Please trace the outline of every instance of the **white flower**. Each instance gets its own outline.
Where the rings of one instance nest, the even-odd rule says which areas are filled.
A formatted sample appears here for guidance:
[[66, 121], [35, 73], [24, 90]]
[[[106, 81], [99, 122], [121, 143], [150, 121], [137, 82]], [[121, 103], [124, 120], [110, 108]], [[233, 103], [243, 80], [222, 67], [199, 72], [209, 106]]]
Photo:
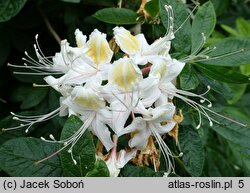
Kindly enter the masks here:
[[93, 134], [97, 136], [108, 151], [113, 147], [113, 143], [110, 136], [110, 132], [107, 125], [111, 125], [111, 121], [112, 115], [110, 111], [106, 107], [104, 99], [99, 96], [90, 88], [85, 88], [80, 86], [76, 86], [73, 90], [70, 97], [63, 101], [63, 104], [68, 106], [70, 112], [79, 116], [84, 122], [85, 126], [80, 129], [76, 132], [78, 133], [72, 141], [74, 144], [88, 127], [91, 130]]
[[133, 59], [137, 65], [144, 65], [148, 63], [149, 62], [153, 64], [156, 63], [155, 59], [157, 59], [160, 55], [165, 57], [169, 57], [168, 52], [170, 48], [170, 40], [173, 39], [173, 36], [167, 35], [162, 38], [160, 38], [154, 42], [150, 45], [147, 42], [143, 34], [139, 34], [135, 36], [132, 35], [129, 31], [122, 27], [115, 27], [114, 30], [113, 28], [116, 42], [123, 52], [124, 52], [129, 55], [129, 57]]
[[173, 118], [175, 111], [175, 106], [171, 103], [165, 103], [167, 104], [154, 108], [150, 108], [149, 111], [151, 114], [151, 116], [137, 117], [133, 120], [131, 124], [122, 130], [118, 135], [119, 136], [124, 135], [122, 134], [132, 133], [132, 137], [129, 141], [129, 145], [131, 148], [135, 148], [139, 150], [144, 150], [148, 144], [148, 140], [149, 136], [153, 135], [159, 145], [159, 147], [167, 164], [167, 171], [170, 171], [169, 172], [174, 169], [171, 162], [170, 157], [172, 156], [170, 150], [161, 137], [162, 134], [165, 134], [172, 130], [176, 124], [176, 123], [173, 119]]
[[129, 161], [136, 156], [137, 150], [135, 149], [131, 150], [133, 151], [127, 152], [124, 150], [120, 150], [119, 154], [118, 152], [118, 157], [117, 159], [116, 151], [112, 151], [110, 156], [108, 160], [106, 162], [108, 169], [109, 169], [110, 177], [117, 177], [119, 175], [120, 171], [120, 169], [124, 167], [127, 163]]
[[[117, 154], [116, 147], [115, 145], [112, 150], [108, 159], [108, 160], [105, 161], [109, 170], [110, 176], [111, 177], [116, 177], [119, 175], [120, 171], [120, 169], [124, 167], [127, 163], [129, 161], [136, 156], [137, 151], [136, 149], [132, 149], [132, 150], [128, 152], [124, 150], [120, 150]], [[117, 140], [118, 140], [117, 136], [114, 136], [114, 144], [117, 144]]]
[[[93, 82], [101, 84], [102, 80], [107, 80], [108, 75], [108, 71], [111, 66], [110, 62], [113, 54], [106, 39], [106, 34], [104, 34], [95, 29], [91, 34], [89, 40], [85, 43], [86, 39], [85, 36], [83, 37], [82, 33], [78, 30], [76, 34], [77, 44], [81, 46], [78, 50], [78, 48], [72, 48], [68, 54], [62, 58], [68, 58], [70, 53], [75, 53], [76, 57], [72, 60], [70, 68], [64, 76], [63, 81], [64, 84], [80, 84], [87, 83], [91, 84]], [[78, 52], [80, 48], [81, 53]]]
[[113, 66], [109, 73], [108, 83], [105, 87], [104, 90], [106, 94], [106, 100], [110, 103], [110, 107], [113, 115], [113, 128], [115, 133], [119, 133], [123, 129], [126, 122], [130, 114], [139, 113], [141, 114], [148, 113], [140, 99], [140, 93], [141, 89], [140, 87], [140, 83], [143, 79], [141, 72], [137, 65], [135, 65], [133, 61], [129, 58], [123, 58], [114, 62]]

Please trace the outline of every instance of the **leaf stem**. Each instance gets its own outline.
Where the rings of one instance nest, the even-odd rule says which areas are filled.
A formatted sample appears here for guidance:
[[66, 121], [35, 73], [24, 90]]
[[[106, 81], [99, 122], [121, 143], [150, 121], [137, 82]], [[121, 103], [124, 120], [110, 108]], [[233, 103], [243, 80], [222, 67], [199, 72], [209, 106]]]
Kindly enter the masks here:
[[40, 13], [43, 19], [48, 30], [54, 38], [58, 43], [59, 44], [61, 44], [61, 39], [57, 33], [54, 29], [47, 17], [40, 9]]

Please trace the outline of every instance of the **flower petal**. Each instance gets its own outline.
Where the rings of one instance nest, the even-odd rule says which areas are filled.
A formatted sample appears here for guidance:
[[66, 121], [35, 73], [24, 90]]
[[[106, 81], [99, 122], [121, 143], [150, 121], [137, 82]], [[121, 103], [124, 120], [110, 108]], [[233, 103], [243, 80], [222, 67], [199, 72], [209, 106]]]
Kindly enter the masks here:
[[169, 132], [170, 131], [175, 127], [176, 123], [175, 121], [171, 121], [167, 123], [162, 125], [163, 124], [158, 123], [154, 123], [154, 130], [155, 128], [157, 132], [161, 135], [161, 134], [165, 134]]
[[180, 74], [182, 70], [185, 65], [186, 64], [175, 59], [173, 59], [171, 63], [167, 68], [167, 72], [164, 78], [164, 82], [169, 82], [173, 80]]
[[171, 43], [172, 42], [168, 41], [168, 37], [167, 36], [163, 36], [165, 37], [160, 38], [155, 41], [146, 49], [144, 49], [143, 53], [142, 51], [142, 55], [158, 55], [160, 53], [168, 53], [170, 49], [170, 45]]
[[111, 134], [108, 128], [104, 123], [99, 120], [98, 115], [96, 115], [96, 119], [94, 119], [92, 123], [92, 127], [91, 132], [92, 130], [93, 134], [97, 136], [98, 138], [102, 143], [105, 147], [108, 152], [114, 145], [114, 144], [111, 139]]
[[103, 63], [109, 63], [111, 60], [113, 53], [109, 46], [109, 45], [106, 39], [106, 34], [104, 34], [95, 29], [91, 34], [89, 40], [84, 47], [84, 52], [87, 56], [91, 58], [91, 60], [95, 63], [97, 68], [99, 68], [99, 65]]
[[75, 104], [80, 108], [87, 110], [97, 110], [105, 107], [105, 101], [96, 94], [93, 90], [89, 88], [85, 88], [80, 86], [77, 86], [73, 89], [72, 94], [72, 99]]
[[123, 168], [130, 160], [136, 156], [137, 150], [138, 149], [133, 149], [132, 151], [128, 152], [127, 152], [124, 150], [120, 150], [119, 155], [117, 162], [118, 169], [119, 168]]
[[166, 102], [164, 105], [157, 107], [153, 109], [152, 110], [152, 116], [153, 114], [152, 120], [155, 120], [156, 122], [167, 121], [172, 120], [175, 112], [175, 107], [173, 103]]
[[123, 90], [128, 91], [132, 89], [135, 84], [139, 82], [143, 78], [140, 70], [133, 62], [131, 59], [127, 58], [122, 58], [117, 61], [114, 62], [113, 67], [109, 73], [109, 83], [115, 84], [116, 85]]
[[112, 110], [113, 114], [113, 129], [116, 134], [119, 135], [119, 134], [124, 128], [124, 126], [131, 112], [119, 101], [113, 101], [110, 106]]
[[146, 148], [148, 141], [149, 136], [151, 135], [151, 131], [150, 130], [146, 128], [147, 129], [142, 130], [139, 132], [134, 134], [133, 138], [131, 139], [130, 139], [129, 143], [128, 143], [131, 148], [135, 147], [136, 149], [140, 150], [144, 150]]
[[140, 44], [138, 40], [135, 36], [131, 35], [131, 33], [129, 31], [122, 27], [116, 27], [112, 30], [114, 31], [115, 39], [115, 40], [117, 44], [121, 49], [121, 50], [129, 55], [132, 55], [137, 53], [140, 52], [141, 49]]
[[150, 77], [143, 79], [139, 84], [140, 96], [142, 104], [146, 107], [150, 107], [159, 97], [161, 93], [159, 89], [159, 80], [157, 78], [151, 77]]
[[136, 117], [132, 122], [132, 123], [122, 130], [116, 135], [120, 136], [128, 133], [136, 132], [140, 132], [140, 130], [145, 130], [146, 128], [146, 122], [140, 117]]
[[75, 32], [76, 43], [78, 48], [80, 48], [84, 46], [86, 42], [87, 36], [85, 35], [83, 35], [82, 31], [81, 31], [78, 29], [76, 29]]

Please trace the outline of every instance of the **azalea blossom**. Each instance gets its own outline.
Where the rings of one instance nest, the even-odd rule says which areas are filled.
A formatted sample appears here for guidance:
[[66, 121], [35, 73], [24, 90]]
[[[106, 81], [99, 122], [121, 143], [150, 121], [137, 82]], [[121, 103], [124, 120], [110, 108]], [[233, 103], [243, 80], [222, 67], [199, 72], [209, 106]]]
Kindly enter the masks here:
[[[201, 94], [197, 94], [179, 89], [176, 80], [188, 61], [196, 59], [202, 61], [212, 49], [202, 49], [205, 42], [205, 37], [202, 33], [203, 40], [200, 47], [190, 55], [180, 60], [173, 58], [169, 53], [174, 35], [181, 26], [174, 32], [173, 27], [174, 18], [171, 6], [166, 5], [168, 20], [168, 29], [165, 36], [159, 38], [149, 45], [143, 33], [135, 35], [123, 27], [116, 26], [113, 30], [115, 42], [120, 49], [121, 57], [117, 57], [111, 49], [107, 40], [107, 35], [95, 29], [88, 38], [79, 29], [75, 30], [76, 47], [70, 46], [67, 40], [61, 40], [60, 51], [53, 56], [45, 57], [38, 43], [38, 36], [36, 36], [35, 52], [38, 62], [26, 52], [25, 65], [9, 65], [15, 68], [29, 69], [29, 72], [16, 72], [20, 74], [47, 75], [43, 78], [47, 84], [34, 86], [50, 86], [61, 94], [59, 101], [61, 105], [53, 111], [42, 115], [28, 116], [12, 113], [14, 119], [20, 122], [18, 126], [2, 129], [4, 131], [26, 127], [26, 133], [35, 124], [46, 121], [56, 116], [67, 116], [74, 115], [83, 121], [82, 126], [73, 134], [66, 139], [56, 140], [53, 135], [49, 135], [50, 139], [40, 138], [46, 142], [62, 144], [62, 148], [51, 155], [39, 161], [41, 162], [47, 159], [63, 150], [67, 150], [70, 154], [74, 164], [78, 164], [74, 158], [73, 149], [76, 143], [80, 140], [87, 128], [106, 149], [96, 153], [107, 154], [101, 157], [106, 163], [111, 176], [117, 177], [121, 169], [141, 151], [147, 150], [149, 144], [157, 143], [160, 151], [166, 163], [166, 173], [169, 174], [174, 171], [173, 155], [163, 139], [163, 135], [175, 131], [175, 140], [178, 136], [178, 122], [174, 118], [177, 112], [176, 108], [177, 104], [173, 102], [174, 97], [180, 99], [198, 111], [199, 118], [198, 129], [201, 125], [201, 114], [208, 119], [211, 127], [216, 120], [210, 117], [210, 113], [226, 118], [210, 109], [213, 104], [205, 96], [209, 90]], [[118, 138], [126, 134], [128, 146], [117, 152]], [[198, 102], [191, 98], [197, 98]], [[113, 134], [114, 140], [110, 139]]]
[[125, 135], [123, 134], [131, 133], [132, 137], [129, 141], [129, 146], [132, 148], [136, 147], [135, 148], [139, 150], [143, 150], [146, 148], [148, 141], [150, 135], [154, 136], [157, 142], [167, 164], [167, 171], [169, 172], [174, 169], [171, 162], [171, 154], [170, 150], [167, 146], [164, 141], [161, 137], [162, 134], [165, 134], [169, 132], [173, 129], [176, 124], [176, 123], [173, 119], [173, 117], [175, 113], [175, 106], [171, 103], [166, 103], [165, 105], [159, 106], [155, 108], [151, 108], [148, 110], [152, 116], [136, 117], [132, 122], [132, 123], [121, 131], [118, 136]]
[[[137, 151], [136, 149], [132, 149], [132, 150], [128, 152], [125, 150], [119, 150], [121, 151], [117, 152], [116, 145], [115, 145], [111, 151], [111, 152], [108, 159], [105, 161], [109, 170], [110, 176], [111, 177], [116, 177], [119, 175], [120, 171], [120, 169], [124, 167], [127, 163], [129, 161], [136, 156]], [[113, 140], [114, 144], [118, 144], [117, 143], [117, 139], [118, 140], [117, 136], [113, 136]]]
[[142, 74], [138, 66], [129, 58], [123, 58], [114, 62], [112, 67], [109, 73], [108, 82], [104, 89], [106, 93], [110, 93], [105, 97], [110, 104], [110, 108], [112, 112], [113, 116], [113, 122], [114, 130], [117, 134], [123, 129], [126, 121], [131, 113], [143, 113], [141, 114], [147, 113], [145, 108], [140, 99], [140, 87], [139, 82], [143, 80]]
[[74, 114], [78, 115], [83, 122], [89, 124], [85, 124], [85, 126], [80, 129], [79, 130], [79, 135], [76, 136], [75, 139], [74, 143], [78, 142], [77, 141], [85, 131], [88, 127], [92, 133], [97, 136], [106, 148], [108, 152], [113, 146], [113, 141], [112, 143], [110, 132], [107, 125], [111, 125], [111, 121], [112, 117], [111, 113], [106, 107], [104, 99], [99, 97], [91, 88], [85, 88], [80, 86], [76, 86], [73, 90], [71, 96], [64, 100], [63, 104], [67, 105], [70, 110], [70, 114]]

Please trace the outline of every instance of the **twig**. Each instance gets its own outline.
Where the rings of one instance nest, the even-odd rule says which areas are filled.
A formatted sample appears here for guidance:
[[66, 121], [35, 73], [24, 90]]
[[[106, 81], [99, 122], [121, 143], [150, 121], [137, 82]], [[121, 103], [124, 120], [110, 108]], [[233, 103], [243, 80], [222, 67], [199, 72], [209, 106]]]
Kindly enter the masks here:
[[7, 103], [4, 99], [0, 98], [0, 102], [5, 103]]
[[40, 13], [45, 23], [48, 30], [58, 43], [59, 44], [61, 44], [61, 39], [57, 33], [52, 26], [47, 17], [40, 9]]

